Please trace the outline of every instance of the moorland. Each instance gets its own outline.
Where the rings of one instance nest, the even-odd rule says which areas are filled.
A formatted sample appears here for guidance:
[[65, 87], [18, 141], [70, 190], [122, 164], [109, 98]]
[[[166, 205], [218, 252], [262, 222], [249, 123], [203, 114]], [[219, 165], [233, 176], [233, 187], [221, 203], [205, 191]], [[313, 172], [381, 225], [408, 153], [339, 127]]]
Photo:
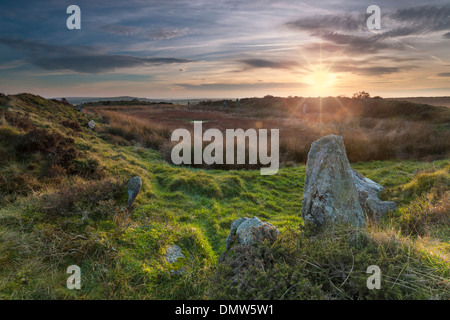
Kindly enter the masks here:
[[[0, 298], [5, 299], [449, 299], [450, 257], [450, 109], [418, 103], [366, 97], [344, 98], [265, 97], [223, 101], [201, 101], [192, 105], [132, 103], [111, 105], [90, 103], [80, 112], [69, 103], [49, 100], [30, 94], [0, 96]], [[304, 223], [301, 213], [307, 154], [311, 143], [330, 133], [342, 135], [351, 167], [385, 187], [379, 197], [396, 202], [397, 209], [388, 213], [378, 222], [359, 229], [346, 225], [334, 225], [318, 230]], [[277, 174], [263, 177], [254, 166], [176, 166], [170, 161], [171, 133], [176, 128], [193, 129], [193, 121], [203, 121], [204, 128], [276, 128], [280, 130], [280, 148], [281, 166]], [[249, 248], [237, 246], [232, 254], [223, 255], [231, 223], [239, 217], [254, 217], [270, 222], [281, 231], [275, 243], [265, 243]], [[142, 188], [132, 207], [127, 209], [127, 181], [136, 174], [142, 178]], [[82, 270], [82, 290], [67, 290], [67, 267], [77, 264]], [[382, 271], [381, 290], [369, 290], [366, 285], [368, 265], [378, 265]], [[174, 266], [167, 263], [164, 257], [166, 247], [173, 244], [180, 246], [185, 257]], [[186, 270], [175, 276], [169, 271], [182, 267]], [[87, 129], [90, 119], [97, 123], [93, 130]]]

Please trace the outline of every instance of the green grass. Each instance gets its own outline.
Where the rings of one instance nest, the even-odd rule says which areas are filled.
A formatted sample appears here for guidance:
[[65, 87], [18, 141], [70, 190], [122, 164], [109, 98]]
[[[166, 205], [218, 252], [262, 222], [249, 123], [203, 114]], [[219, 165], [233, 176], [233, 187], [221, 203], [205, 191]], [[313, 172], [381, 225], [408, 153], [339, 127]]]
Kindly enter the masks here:
[[[449, 298], [449, 207], [441, 201], [449, 196], [450, 160], [429, 162], [407, 161], [376, 161], [352, 164], [354, 168], [369, 178], [385, 186], [382, 198], [396, 201], [400, 208], [385, 217], [379, 225], [371, 225], [360, 231], [341, 226], [319, 232], [310, 230], [301, 217], [301, 206], [306, 167], [302, 165], [281, 168], [275, 176], [261, 176], [259, 170], [207, 170], [173, 166], [166, 163], [157, 151], [133, 146], [112, 146], [96, 132], [85, 129], [73, 138], [84, 162], [94, 158], [102, 172], [102, 179], [92, 179], [79, 175], [40, 180], [39, 157], [35, 156], [16, 162], [11, 160], [0, 167], [0, 173], [7, 182], [12, 178], [27, 177], [31, 189], [4, 200], [0, 212], [0, 299], [194, 299], [229, 298], [234, 299], [381, 299]], [[280, 230], [281, 236], [275, 244], [267, 244], [253, 249], [250, 253], [237, 249], [235, 255], [219, 262], [232, 221], [238, 218], [255, 216], [271, 223]], [[142, 189], [130, 211], [126, 210], [126, 181], [137, 174], [143, 179]], [[378, 264], [384, 273], [381, 291], [368, 291], [365, 283], [367, 278], [366, 269], [370, 264]], [[82, 290], [66, 290], [66, 268], [74, 263], [82, 269]], [[180, 245], [186, 258], [173, 267], [164, 260], [165, 249], [172, 244]], [[242, 268], [239, 283], [231, 281], [236, 272], [233, 268], [237, 258], [248, 260], [248, 267]], [[42, 199], [65, 201], [70, 194], [71, 207], [57, 208]], [[57, 117], [79, 120], [82, 126], [86, 120], [66, 109]], [[40, 128], [50, 124], [48, 119], [35, 111], [33, 120]], [[179, 276], [170, 275], [170, 269], [186, 268], [186, 272]], [[55, 126], [63, 135], [72, 132], [67, 128]], [[34, 102], [27, 95], [25, 107]], [[110, 179], [123, 182], [115, 187]], [[47, 104], [38, 99], [42, 108]], [[16, 130], [12, 135], [24, 134]]]

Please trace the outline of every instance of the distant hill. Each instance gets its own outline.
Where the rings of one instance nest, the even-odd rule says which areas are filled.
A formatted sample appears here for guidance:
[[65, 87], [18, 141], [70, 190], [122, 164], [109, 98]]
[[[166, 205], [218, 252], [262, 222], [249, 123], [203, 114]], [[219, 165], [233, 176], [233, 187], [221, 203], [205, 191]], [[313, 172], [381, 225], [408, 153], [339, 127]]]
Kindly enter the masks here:
[[96, 102], [103, 101], [130, 101], [136, 99], [141, 101], [150, 102], [163, 101], [161, 100], [154, 100], [145, 98], [141, 98], [129, 96], [119, 96], [117, 97], [71, 97], [65, 98], [72, 104], [79, 104]]
[[[203, 99], [153, 99], [143, 98], [128, 96], [120, 96], [116, 97], [69, 97], [65, 99], [73, 105], [91, 103], [106, 101], [131, 101], [136, 99], [140, 101], [146, 102], [157, 103], [161, 102], [166, 103], [181, 104], [195, 103]], [[55, 98], [59, 100], [63, 98], [61, 98]]]
[[450, 107], [450, 98], [449, 96], [446, 96], [442, 97], [414, 97], [394, 98], [388, 98], [387, 100], [407, 101], [410, 102], [416, 103], [425, 104], [436, 106], [441, 106]]

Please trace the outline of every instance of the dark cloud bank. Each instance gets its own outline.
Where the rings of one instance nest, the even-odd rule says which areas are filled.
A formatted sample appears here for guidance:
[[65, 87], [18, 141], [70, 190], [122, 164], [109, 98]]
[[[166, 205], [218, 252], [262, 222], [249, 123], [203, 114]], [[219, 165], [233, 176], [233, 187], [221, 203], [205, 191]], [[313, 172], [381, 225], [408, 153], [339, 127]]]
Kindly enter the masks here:
[[89, 47], [79, 47], [75, 48], [45, 44], [26, 40], [5, 38], [0, 38], [0, 44], [13, 48], [26, 54], [28, 62], [34, 65], [47, 70], [69, 70], [77, 72], [97, 74], [116, 70], [117, 69], [143, 66], [156, 66], [160, 65], [191, 62], [191, 60], [174, 58], [156, 57], [139, 57], [128, 55], [115, 55], [104, 53], [97, 53], [95, 48]]

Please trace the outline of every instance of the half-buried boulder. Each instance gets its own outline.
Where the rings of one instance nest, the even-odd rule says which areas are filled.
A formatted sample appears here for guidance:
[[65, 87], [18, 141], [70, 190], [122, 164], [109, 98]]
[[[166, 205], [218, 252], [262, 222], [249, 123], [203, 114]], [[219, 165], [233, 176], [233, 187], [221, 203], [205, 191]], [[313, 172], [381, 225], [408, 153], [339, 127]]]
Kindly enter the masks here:
[[256, 217], [250, 218], [244, 218], [236, 219], [231, 225], [231, 229], [229, 234], [226, 240], [226, 249], [228, 250], [234, 243], [238, 243], [242, 245], [250, 245], [263, 242], [265, 238], [266, 239], [274, 240], [279, 234], [278, 229], [270, 223], [262, 221]]
[[[165, 258], [168, 263], [175, 267], [175, 263], [176, 264], [178, 259], [183, 258], [185, 258], [185, 256], [182, 252], [182, 248], [177, 245], [171, 245], [166, 248], [166, 251]], [[174, 270], [170, 270], [170, 273], [174, 275], [179, 275], [186, 271], [186, 267], [180, 267]]]

